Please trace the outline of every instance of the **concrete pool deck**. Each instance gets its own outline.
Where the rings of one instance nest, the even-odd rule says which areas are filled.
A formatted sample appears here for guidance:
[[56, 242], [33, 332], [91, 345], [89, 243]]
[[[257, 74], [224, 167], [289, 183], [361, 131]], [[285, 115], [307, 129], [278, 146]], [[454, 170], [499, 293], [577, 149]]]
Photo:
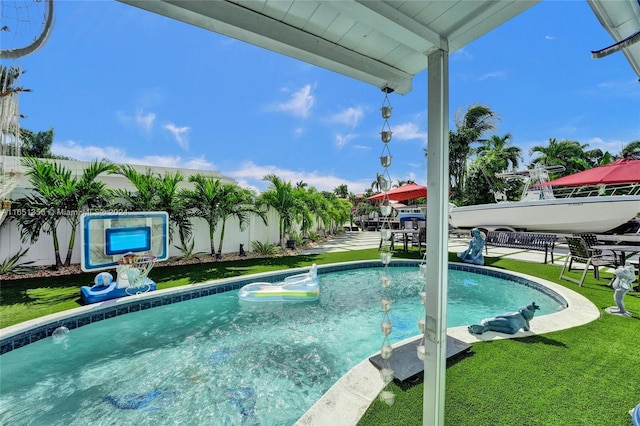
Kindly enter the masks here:
[[[295, 423], [299, 426], [316, 425], [356, 425], [369, 407], [385, 386], [378, 369], [366, 358], [353, 368], [337, 382]], [[509, 271], [510, 274], [521, 276], [541, 284], [556, 292], [567, 301], [568, 308], [552, 314], [534, 318], [531, 322], [531, 331], [521, 331], [513, 335], [490, 332], [479, 335], [469, 333], [466, 326], [449, 328], [446, 334], [466, 343], [533, 336], [583, 325], [600, 318], [600, 310], [583, 296], [569, 289], [557, 284], [530, 276]], [[354, 247], [365, 248], [378, 247], [379, 237], [377, 232], [349, 232], [346, 237], [327, 245], [314, 248], [315, 253], [334, 251], [350, 251]], [[535, 251], [495, 248], [491, 247], [490, 256], [500, 256], [519, 260], [543, 263], [544, 253]], [[449, 251], [461, 251], [467, 248], [468, 239], [450, 238], [449, 243]], [[556, 251], [555, 264], [562, 264], [567, 253], [566, 247], [561, 247]], [[396, 346], [421, 338], [417, 336], [395, 344]]]

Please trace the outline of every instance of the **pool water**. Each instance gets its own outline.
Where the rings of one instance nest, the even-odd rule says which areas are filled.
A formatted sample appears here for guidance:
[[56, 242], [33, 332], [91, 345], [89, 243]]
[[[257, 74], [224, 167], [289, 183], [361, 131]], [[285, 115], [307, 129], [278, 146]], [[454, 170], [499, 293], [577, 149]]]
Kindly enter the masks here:
[[[236, 291], [209, 296], [128, 314], [74, 329], [62, 340], [47, 338], [4, 354], [0, 359], [0, 416], [4, 424], [55, 425], [154, 425], [161, 424], [202, 425], [292, 425], [348, 370], [378, 350], [381, 344], [380, 268], [364, 268], [319, 275], [321, 294], [319, 302], [286, 304], [282, 303], [247, 304], [238, 300]], [[542, 307], [537, 316], [551, 313], [563, 308], [557, 301], [530, 287], [488, 276], [449, 270], [449, 327], [467, 325], [534, 301]], [[393, 329], [390, 337], [396, 342], [418, 334], [417, 320], [424, 314], [417, 294], [422, 282], [416, 267], [390, 267], [394, 303], [390, 312]]]

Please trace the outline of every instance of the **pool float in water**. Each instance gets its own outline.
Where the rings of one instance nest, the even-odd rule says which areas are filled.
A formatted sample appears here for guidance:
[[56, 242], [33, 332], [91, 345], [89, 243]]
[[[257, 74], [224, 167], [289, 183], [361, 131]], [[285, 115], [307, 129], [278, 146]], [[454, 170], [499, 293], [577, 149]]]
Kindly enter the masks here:
[[317, 267], [314, 263], [308, 272], [287, 277], [281, 282], [277, 283], [261, 282], [257, 282], [246, 285], [239, 290], [239, 297], [241, 301], [256, 302], [281, 302], [310, 301], [318, 300], [319, 296], [319, 284], [317, 276]]

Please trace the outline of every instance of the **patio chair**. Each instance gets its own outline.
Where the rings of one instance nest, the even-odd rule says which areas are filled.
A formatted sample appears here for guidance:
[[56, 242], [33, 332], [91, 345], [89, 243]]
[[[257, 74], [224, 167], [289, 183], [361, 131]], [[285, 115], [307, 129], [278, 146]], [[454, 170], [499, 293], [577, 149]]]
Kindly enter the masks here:
[[597, 244], [598, 245], [602, 243], [598, 242], [597, 235], [593, 233], [574, 233], [572, 237], [579, 237], [583, 239], [586, 243], [593, 255], [599, 255], [603, 252], [596, 248]]
[[426, 227], [419, 227], [419, 231], [416, 235], [415, 233], [412, 242], [412, 246], [414, 247], [418, 247], [419, 255], [422, 256], [422, 253], [423, 247], [426, 251]]
[[[584, 279], [591, 265], [593, 268], [595, 280], [599, 280], [599, 268], [605, 266], [615, 267], [615, 258], [610, 256], [604, 256], [600, 254], [593, 254], [585, 241], [582, 237], [565, 237], [569, 248], [569, 254], [566, 258], [559, 278], [565, 280], [570, 281], [582, 286]], [[569, 272], [572, 270], [573, 262], [584, 263], [585, 265], [583, 272], [579, 280], [575, 278], [567, 275], [565, 271]]]

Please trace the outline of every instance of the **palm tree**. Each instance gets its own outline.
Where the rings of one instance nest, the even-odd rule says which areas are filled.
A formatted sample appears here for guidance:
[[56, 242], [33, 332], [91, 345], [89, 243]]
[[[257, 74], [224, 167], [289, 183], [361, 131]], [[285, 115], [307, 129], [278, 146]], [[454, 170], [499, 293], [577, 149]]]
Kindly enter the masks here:
[[209, 229], [210, 252], [211, 256], [216, 254], [214, 236], [218, 221], [220, 220], [220, 212], [217, 205], [222, 202], [224, 197], [223, 186], [219, 179], [215, 179], [211, 177], [206, 177], [200, 174], [190, 176], [189, 181], [195, 186], [190, 190], [185, 190], [181, 193], [181, 197], [184, 201], [186, 207], [192, 211], [192, 215], [203, 219], [207, 222]]
[[0, 97], [5, 97], [22, 92], [31, 92], [31, 89], [28, 89], [21, 86], [16, 85], [18, 80], [20, 76], [26, 72], [18, 67], [11, 66], [7, 67], [0, 65]]
[[497, 173], [516, 168], [519, 166], [519, 162], [522, 158], [522, 153], [521, 148], [511, 145], [512, 135], [508, 133], [503, 136], [492, 135], [490, 139], [481, 141], [481, 145], [474, 150], [478, 157], [484, 157], [487, 162], [492, 165], [492, 171]]
[[456, 131], [449, 131], [449, 164], [451, 183], [452, 198], [459, 201], [462, 197], [464, 192], [464, 182], [467, 166], [467, 160], [471, 152], [471, 144], [478, 141], [487, 131], [496, 129], [495, 121], [499, 118], [489, 107], [482, 105], [472, 105], [462, 117], [456, 116]]
[[[85, 208], [93, 208], [106, 205], [110, 192], [104, 183], [96, 181], [99, 175], [106, 172], [115, 172], [118, 168], [108, 160], [94, 161], [85, 169], [80, 177], [73, 177], [71, 171], [56, 163], [51, 163], [32, 157], [26, 157], [22, 159], [23, 165], [29, 168], [27, 175], [34, 191], [16, 202], [18, 209], [33, 213], [18, 216], [18, 221], [23, 238], [29, 235], [33, 244], [38, 239], [41, 232], [52, 235], [56, 264], [56, 268], [70, 265], [74, 246], [76, 232], [79, 222], [79, 217]], [[59, 240], [57, 230], [59, 223], [64, 220], [69, 224], [71, 231], [66, 257], [64, 263], [61, 260]]]
[[296, 220], [300, 222], [301, 226], [301, 232], [303, 236], [307, 236], [313, 224], [314, 214], [317, 219], [319, 213], [322, 211], [322, 202], [324, 199], [317, 191], [314, 187], [312, 187], [307, 189], [299, 188], [294, 189], [294, 197], [300, 200], [305, 208], [299, 212]]
[[228, 218], [234, 217], [238, 218], [240, 230], [243, 231], [249, 223], [250, 214], [256, 214], [262, 219], [265, 226], [268, 225], [267, 212], [255, 206], [256, 197], [250, 190], [238, 187], [237, 185], [225, 184], [221, 188], [219, 201], [217, 205], [217, 218], [222, 221], [217, 257], [221, 257], [225, 231], [226, 222]]
[[380, 192], [382, 186], [382, 182], [384, 179], [384, 175], [379, 173], [377, 173], [374, 181], [372, 181], [371, 185], [371, 189], [375, 191], [376, 192]]
[[27, 129], [22, 128], [20, 129], [21, 143], [21, 151], [22, 155], [38, 158], [56, 158], [54, 154], [51, 152], [51, 148], [54, 138], [54, 132], [53, 127], [46, 131], [42, 131], [35, 133]]
[[463, 205], [472, 204], [481, 204], [495, 201], [492, 194], [498, 192], [505, 194], [516, 189], [511, 185], [501, 180], [494, 180], [496, 174], [518, 167], [521, 156], [521, 149], [510, 144], [512, 138], [511, 134], [508, 133], [501, 137], [494, 134], [490, 139], [481, 141], [481, 145], [473, 150], [477, 155], [468, 172], [465, 195], [463, 201]]
[[339, 197], [345, 199], [347, 199], [349, 196], [348, 186], [346, 184], [342, 184], [335, 188], [334, 189], [334, 193]]
[[[125, 189], [118, 189], [114, 190], [115, 195], [125, 201], [127, 207], [135, 211], [166, 211], [170, 221], [178, 230], [181, 243], [190, 238], [192, 227], [189, 217], [187, 208], [181, 196], [181, 192], [178, 187], [180, 183], [184, 181], [184, 177], [180, 172], [166, 173], [162, 176], [149, 169], [144, 173], [139, 172], [131, 166], [126, 165], [119, 168], [118, 173], [124, 175], [135, 188], [136, 193]], [[169, 239], [173, 242], [173, 225], [169, 230]]]
[[329, 210], [331, 219], [331, 229], [334, 231], [349, 221], [350, 221], [352, 215], [351, 210], [351, 204], [346, 200], [338, 198], [334, 194], [328, 193], [327, 203], [329, 204], [330, 208]]
[[563, 140], [559, 141], [554, 138], [550, 138], [547, 146], [543, 146], [539, 145], [535, 146], [530, 149], [530, 155], [537, 152], [541, 155], [531, 161], [531, 165], [536, 165], [549, 166], [560, 165], [565, 167], [565, 175], [572, 174], [580, 171], [585, 170], [584, 153], [584, 149], [588, 147], [588, 144], [582, 145], [576, 141]]
[[635, 141], [631, 142], [630, 143], [623, 147], [622, 152], [621, 150], [621, 155], [623, 158], [640, 159], [640, 140]]
[[285, 182], [273, 174], [269, 174], [262, 179], [271, 183], [269, 189], [261, 194], [259, 202], [273, 208], [280, 215], [279, 224], [279, 238], [283, 250], [285, 246], [285, 240], [290, 231], [295, 220], [304, 210], [304, 205], [301, 200], [295, 197], [291, 182]]

